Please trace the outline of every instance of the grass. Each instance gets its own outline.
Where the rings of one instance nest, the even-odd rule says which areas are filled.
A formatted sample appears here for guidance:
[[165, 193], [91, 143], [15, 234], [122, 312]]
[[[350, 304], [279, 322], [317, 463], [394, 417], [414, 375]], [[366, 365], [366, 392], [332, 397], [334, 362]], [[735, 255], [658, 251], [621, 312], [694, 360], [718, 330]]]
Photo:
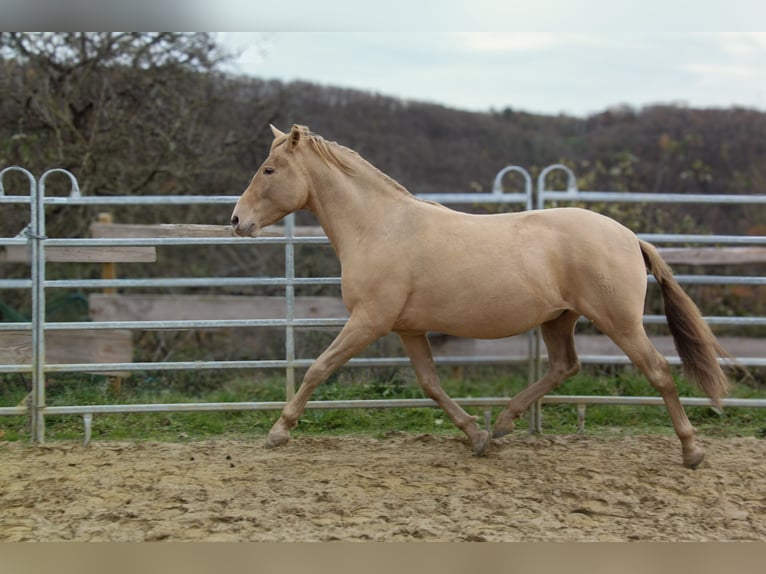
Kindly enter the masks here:
[[[136, 374], [124, 384], [122, 392], [114, 395], [107, 378], [84, 375], [59, 377], [51, 381], [47, 390], [47, 403], [51, 405], [121, 404], [211, 402], [282, 401], [285, 395], [284, 379], [278, 376], [263, 377], [220, 375], [193, 384], [178, 377], [172, 379]], [[169, 413], [136, 413], [93, 416], [92, 440], [134, 440], [189, 441], [220, 437], [237, 438], [261, 438], [279, 416], [278, 410], [255, 411]], [[442, 410], [437, 408], [363, 409], [306, 410], [295, 432], [299, 434], [361, 434], [381, 436], [394, 431], [439, 434], [459, 434]], [[345, 370], [316, 390], [312, 400], [389, 399], [423, 398], [423, 394], [408, 370], [391, 369], [377, 372]], [[673, 433], [665, 407], [659, 406], [625, 406], [593, 405], [587, 407], [586, 432], [590, 434], [620, 434]], [[702, 435], [722, 437], [741, 436], [766, 437], [766, 409], [727, 408], [723, 416], [706, 407], [688, 407], [687, 413]], [[644, 379], [628, 369], [610, 369], [602, 372], [578, 375], [557, 390], [559, 394], [657, 396], [655, 392]], [[464, 378], [451, 378], [444, 372], [443, 386], [451, 397], [510, 397], [526, 386], [526, 378], [519, 374], [479, 370], [472, 371]], [[552, 434], [571, 434], [577, 432], [577, 413], [574, 405], [545, 405], [543, 409], [543, 431]], [[46, 440], [82, 440], [85, 430], [80, 416], [46, 416]], [[26, 382], [20, 375], [0, 377], [0, 406], [12, 406], [22, 400], [28, 391]], [[27, 417], [1, 417], [0, 436], [4, 440], [29, 440]], [[736, 386], [731, 396], [763, 398], [766, 394], [763, 389], [741, 384]], [[678, 380], [681, 396], [700, 396], [699, 392], [683, 380]], [[482, 420], [484, 409], [466, 408]], [[517, 429], [526, 429], [526, 419], [517, 423]], [[493, 421], [501, 408], [492, 408]]]

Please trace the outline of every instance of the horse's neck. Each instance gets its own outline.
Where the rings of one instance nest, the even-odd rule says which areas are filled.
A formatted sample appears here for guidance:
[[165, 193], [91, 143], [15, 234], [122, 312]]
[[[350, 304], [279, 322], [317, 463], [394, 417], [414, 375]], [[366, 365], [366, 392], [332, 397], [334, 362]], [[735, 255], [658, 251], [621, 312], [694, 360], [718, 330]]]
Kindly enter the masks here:
[[396, 212], [401, 209], [411, 208], [408, 203], [415, 198], [403, 190], [399, 189], [386, 178], [371, 170], [363, 170], [350, 175], [338, 172], [331, 177], [324, 177], [315, 182], [308, 206], [317, 218], [341, 259], [345, 253], [365, 239], [376, 239], [382, 234], [392, 232], [391, 228], [399, 218]]

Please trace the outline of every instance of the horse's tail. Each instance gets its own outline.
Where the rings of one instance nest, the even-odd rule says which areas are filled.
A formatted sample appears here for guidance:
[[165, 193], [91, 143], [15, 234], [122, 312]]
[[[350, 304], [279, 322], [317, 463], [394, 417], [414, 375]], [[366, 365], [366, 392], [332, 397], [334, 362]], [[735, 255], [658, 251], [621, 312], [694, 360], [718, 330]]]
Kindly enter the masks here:
[[720, 344], [703, 318], [697, 306], [683, 290], [673, 275], [671, 270], [653, 245], [640, 240], [640, 245], [647, 269], [656, 279], [661, 289], [664, 301], [665, 315], [679, 355], [681, 359], [685, 375], [696, 383], [715, 405], [720, 407], [720, 399], [727, 395], [729, 388], [729, 381], [719, 364], [718, 357], [731, 357]]

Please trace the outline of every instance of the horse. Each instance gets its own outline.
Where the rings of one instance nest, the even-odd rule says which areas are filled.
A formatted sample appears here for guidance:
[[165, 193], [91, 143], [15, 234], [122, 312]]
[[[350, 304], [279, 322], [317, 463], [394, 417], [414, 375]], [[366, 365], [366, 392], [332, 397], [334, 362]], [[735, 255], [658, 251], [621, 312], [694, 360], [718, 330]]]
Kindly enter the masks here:
[[[235, 235], [256, 237], [263, 228], [302, 208], [314, 213], [327, 235], [341, 263], [342, 298], [351, 315], [342, 330], [306, 371], [302, 383], [268, 433], [267, 448], [286, 444], [314, 389], [353, 356], [390, 331], [399, 335], [421, 387], [445, 412], [468, 439], [476, 456], [484, 454], [492, 440], [514, 430], [514, 422], [529, 406], [579, 371], [580, 365], [574, 342], [574, 328], [579, 316], [584, 316], [619, 346], [662, 396], [682, 448], [682, 465], [696, 469], [705, 453], [695, 440], [695, 431], [682, 407], [667, 359], [655, 349], [644, 330], [643, 317], [648, 272], [654, 275], [662, 291], [666, 318], [685, 372], [718, 407], [730, 384], [716, 357], [727, 356], [692, 300], [681, 288], [657, 249], [611, 218], [581, 208], [561, 208], [489, 215], [466, 214], [419, 198], [350, 149], [311, 132], [306, 126], [294, 125], [287, 134], [270, 125], [274, 137], [269, 154], [237, 201], [230, 220]], [[543, 377], [511, 398], [494, 423], [492, 436], [445, 393], [440, 383], [427, 336], [429, 331], [470, 338], [500, 338], [522, 333], [539, 325], [548, 353], [548, 368]]]

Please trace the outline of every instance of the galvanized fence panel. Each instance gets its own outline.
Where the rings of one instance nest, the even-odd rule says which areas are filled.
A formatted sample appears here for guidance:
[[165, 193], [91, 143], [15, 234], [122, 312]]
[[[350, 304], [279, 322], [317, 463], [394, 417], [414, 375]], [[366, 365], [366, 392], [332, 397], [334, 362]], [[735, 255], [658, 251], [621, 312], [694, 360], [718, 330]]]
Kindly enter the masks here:
[[[328, 245], [327, 237], [295, 237], [293, 215], [285, 217], [285, 236], [254, 238], [221, 237], [203, 238], [46, 238], [45, 206], [234, 205], [237, 196], [128, 196], [86, 197], [81, 194], [76, 178], [65, 170], [51, 170], [43, 174], [38, 182], [26, 169], [11, 167], [0, 172], [0, 204], [29, 204], [31, 222], [19, 237], [0, 239], [0, 245], [27, 245], [31, 252], [30, 279], [0, 280], [0, 289], [30, 289], [33, 302], [32, 320], [28, 322], [0, 323], [0, 331], [31, 330], [33, 342], [32, 362], [20, 365], [0, 365], [0, 373], [31, 373], [32, 389], [27, 406], [0, 407], [0, 415], [25, 415], [31, 418], [32, 441], [42, 443], [45, 438], [45, 415], [82, 415], [88, 442], [93, 415], [106, 413], [281, 409], [285, 402], [210, 403], [46, 406], [44, 373], [223, 369], [284, 369], [286, 374], [286, 400], [295, 392], [295, 370], [309, 366], [313, 359], [297, 359], [295, 349], [295, 329], [309, 327], [341, 327], [345, 318], [297, 319], [294, 312], [296, 287], [308, 285], [340, 285], [340, 277], [295, 277], [295, 245]], [[45, 319], [46, 291], [52, 289], [76, 289], [196, 287], [240, 287], [269, 286], [285, 288], [286, 312], [284, 319], [139, 321], [51, 322]], [[90, 329], [166, 330], [277, 327], [285, 329], [285, 356], [284, 360], [132, 362], [122, 363], [53, 364], [45, 360], [45, 332]], [[279, 277], [196, 277], [97, 279], [46, 279], [45, 247], [81, 247], [231, 245], [284, 245], [284, 274]], [[636, 194], [578, 191], [573, 173], [564, 166], [556, 165], [543, 170], [538, 179], [537, 208], [545, 207], [545, 201], [657, 201], [739, 203], [766, 203], [766, 196], [690, 196], [675, 194]], [[535, 207], [532, 179], [527, 171], [517, 166], [509, 166], [497, 173], [490, 193], [460, 193], [426, 194], [417, 197], [447, 204], [493, 204], [529, 210]], [[529, 333], [527, 355], [521, 356], [440, 357], [436, 362], [443, 365], [528, 363], [530, 381], [541, 375], [543, 358], [538, 329]], [[401, 400], [311, 401], [308, 408], [376, 408], [437, 406], [431, 399]], [[585, 404], [660, 404], [659, 397], [602, 397], [557, 395], [544, 398], [542, 402], [575, 404], [582, 414]], [[766, 239], [735, 236], [645, 235], [648, 240], [685, 243], [762, 244]], [[681, 282], [764, 285], [764, 277], [678, 276]], [[29, 181], [29, 196], [8, 196], [2, 186], [3, 175], [10, 171], [23, 172]], [[46, 197], [44, 184], [50, 175], [59, 173], [70, 179], [71, 189], [68, 197]], [[410, 364], [406, 357], [355, 358], [348, 362], [349, 367], [404, 366]], [[570, 183], [565, 193], [545, 189], [546, 175], [562, 168], [567, 174]], [[487, 409], [507, 403], [508, 398], [458, 399], [459, 404]], [[503, 180], [509, 174], [522, 176], [524, 192], [508, 193], [503, 190]], [[583, 362], [625, 364], [627, 357], [582, 356]], [[766, 401], [726, 399], [723, 405], [765, 407]], [[541, 426], [539, 408], [532, 411], [529, 427], [539, 430]], [[739, 325], [764, 325], [766, 319], [758, 317], [744, 317]], [[766, 366], [766, 361], [758, 358], [739, 358], [752, 366]], [[729, 317], [709, 317], [710, 323], [731, 324]], [[709, 404], [706, 399], [684, 398], [684, 404]], [[647, 323], [663, 322], [665, 317], [647, 316]], [[670, 357], [671, 363], [678, 364], [677, 358]]]

